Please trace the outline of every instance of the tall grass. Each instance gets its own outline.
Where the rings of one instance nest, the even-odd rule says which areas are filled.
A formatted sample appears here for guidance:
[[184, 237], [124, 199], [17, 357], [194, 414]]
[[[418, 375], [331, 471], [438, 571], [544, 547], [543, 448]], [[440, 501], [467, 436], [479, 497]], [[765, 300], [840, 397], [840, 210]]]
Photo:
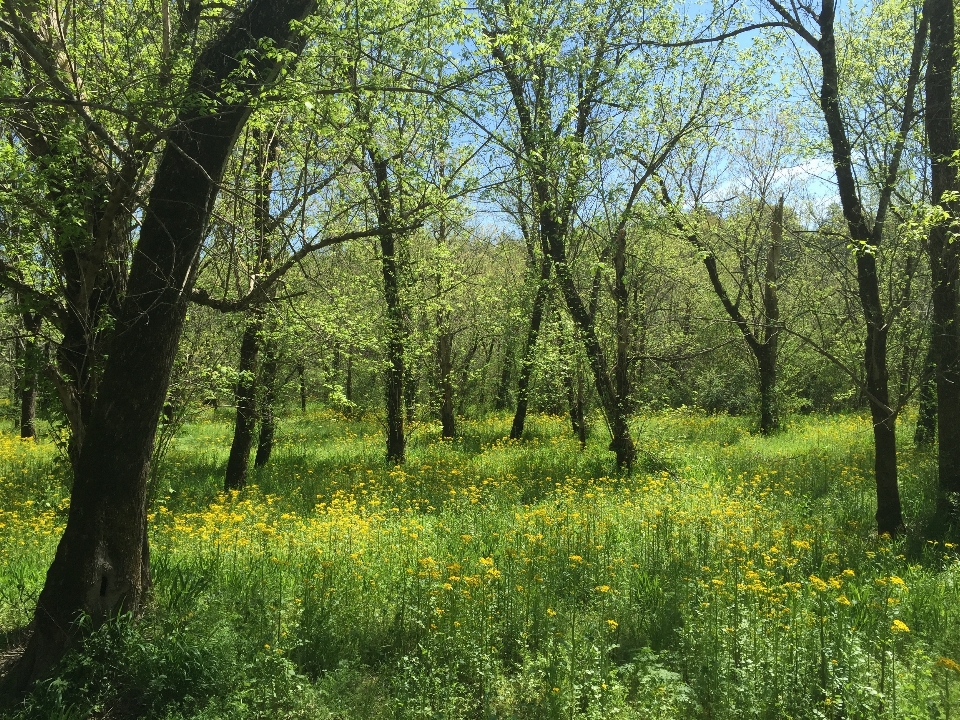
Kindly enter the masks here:
[[[896, 541], [874, 535], [869, 422], [857, 416], [804, 417], [773, 439], [750, 435], [748, 420], [676, 410], [638, 420], [641, 466], [632, 476], [613, 476], [604, 438], [597, 434], [582, 452], [562, 418], [534, 417], [527, 441], [507, 441], [507, 417], [462, 423], [462, 439], [441, 441], [436, 425], [414, 427], [404, 468], [384, 466], [379, 428], [319, 410], [286, 419], [275, 457], [243, 493], [219, 493], [230, 428], [217, 419], [187, 427], [158, 475], [150, 515], [156, 591], [149, 614], [136, 626], [122, 617], [99, 631], [19, 708], [20, 718], [61, 716], [430, 718], [903, 718], [960, 717], [960, 560], [948, 536], [926, 536], [933, 505], [931, 456], [907, 450], [900, 470], [910, 531]], [[9, 629], [24, 621], [53, 550], [66, 496], [49, 450], [5, 438], [0, 446], [0, 552], [5, 553], [0, 585], [0, 621]]]

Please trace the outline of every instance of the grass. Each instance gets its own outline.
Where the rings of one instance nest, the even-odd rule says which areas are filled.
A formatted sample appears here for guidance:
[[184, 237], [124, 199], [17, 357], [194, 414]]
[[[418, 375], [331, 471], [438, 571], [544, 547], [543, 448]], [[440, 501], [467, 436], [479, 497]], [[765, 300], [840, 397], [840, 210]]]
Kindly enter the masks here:
[[[121, 617], [99, 630], [17, 709], [15, 717], [318, 718], [960, 718], [960, 559], [950, 537], [926, 536], [933, 505], [933, 457], [903, 445], [901, 479], [910, 532], [894, 541], [874, 535], [869, 424], [858, 416], [804, 417], [773, 439], [752, 435], [748, 419], [675, 411], [637, 419], [640, 468], [630, 477], [613, 476], [599, 429], [582, 452], [563, 418], [533, 417], [524, 443], [505, 441], [510, 421], [502, 416], [461, 423], [463, 438], [441, 442], [438, 425], [414, 426], [404, 468], [385, 467], [379, 427], [314, 410], [286, 418], [274, 458], [243, 493], [219, 493], [231, 430], [223, 416], [186, 427], [157, 475], [150, 515], [155, 593], [150, 611], [138, 624]], [[0, 629], [9, 632], [27, 620], [65, 517], [65, 474], [52, 447], [0, 437]]]

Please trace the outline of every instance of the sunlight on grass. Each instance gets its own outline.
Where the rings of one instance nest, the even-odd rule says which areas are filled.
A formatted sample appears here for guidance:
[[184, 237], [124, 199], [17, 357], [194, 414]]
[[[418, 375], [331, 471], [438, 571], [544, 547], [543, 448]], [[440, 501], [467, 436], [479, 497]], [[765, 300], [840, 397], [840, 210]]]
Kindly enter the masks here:
[[[218, 491], [230, 433], [223, 421], [189, 426], [161, 471], [150, 513], [155, 593], [154, 608], [129, 647], [177, 643], [211, 654], [223, 677], [236, 672], [260, 679], [239, 689], [196, 680], [193, 704], [159, 699], [155, 716], [252, 717], [279, 712], [307, 717], [610, 717], [957, 717], [960, 710], [960, 566], [956, 545], [922, 535], [932, 501], [932, 459], [906, 451], [901, 476], [911, 531], [901, 540], [874, 537], [868, 424], [850, 415], [796, 419], [788, 431], [769, 439], [749, 434], [747, 420], [682, 410], [644, 417], [637, 424], [642, 467], [630, 477], [609, 476], [610, 457], [599, 434], [582, 453], [563, 418], [532, 417], [529, 441], [507, 441], [508, 418], [463, 422], [462, 439], [441, 442], [435, 425], [415, 426], [404, 468], [384, 466], [379, 428], [319, 410], [287, 421], [273, 461], [245, 492], [224, 495]], [[65, 500], [50, 448], [0, 438], [0, 534], [5, 561], [0, 583], [0, 620], [7, 631], [26, 621], [65, 516]], [[37, 693], [25, 713], [38, 716], [54, 702], [50, 691]], [[283, 685], [266, 698], [263, 682]]]

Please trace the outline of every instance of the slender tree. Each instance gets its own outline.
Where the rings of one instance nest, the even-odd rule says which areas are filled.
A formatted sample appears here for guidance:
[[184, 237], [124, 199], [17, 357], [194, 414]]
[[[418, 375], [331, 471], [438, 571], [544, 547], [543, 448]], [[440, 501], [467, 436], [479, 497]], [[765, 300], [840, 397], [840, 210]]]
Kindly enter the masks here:
[[[826, 126], [842, 211], [854, 247], [858, 293], [866, 327], [863, 361], [866, 392], [873, 422], [877, 503], [876, 521], [879, 533], [896, 534], [904, 524], [897, 477], [896, 414], [891, 405], [887, 354], [891, 320], [898, 308], [893, 308], [889, 315], [884, 306], [879, 274], [878, 257], [894, 192], [900, 177], [900, 167], [906, 141], [917, 120], [914, 102], [920, 75], [927, 32], [927, 15], [916, 17], [911, 56], [902, 72], [902, 94], [892, 100], [896, 105], [893, 141], [883, 159], [882, 167], [873, 172], [877, 203], [871, 214], [864, 204], [864, 194], [857, 178], [855, 161], [841, 87], [836, 20], [837, 0], [822, 0], [819, 10], [787, 8], [776, 0], [766, 0], [767, 4], [786, 25], [816, 53], [820, 72], [819, 106]], [[804, 22], [811, 20], [814, 27], [809, 29]]]

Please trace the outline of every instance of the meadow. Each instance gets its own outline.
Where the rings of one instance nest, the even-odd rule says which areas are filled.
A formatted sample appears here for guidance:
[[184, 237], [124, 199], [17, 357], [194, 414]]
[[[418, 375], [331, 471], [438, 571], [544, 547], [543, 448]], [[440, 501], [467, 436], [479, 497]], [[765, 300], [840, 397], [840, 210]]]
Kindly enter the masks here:
[[[315, 409], [284, 418], [274, 459], [240, 493], [219, 492], [232, 429], [226, 414], [199, 417], [176, 438], [152, 482], [150, 520], [155, 593], [148, 612], [137, 621], [121, 616], [98, 630], [7, 717], [17, 718], [484, 718], [960, 718], [960, 548], [955, 534], [933, 525], [935, 457], [909, 445], [910, 422], [902, 423], [900, 476], [909, 531], [896, 539], [876, 537], [869, 421], [858, 415], [799, 416], [772, 439], [751, 434], [752, 420], [680, 409], [636, 419], [640, 463], [631, 476], [616, 476], [599, 418], [583, 451], [563, 418], [533, 416], [525, 442], [508, 441], [509, 417], [462, 422], [460, 439], [442, 441], [438, 424], [414, 425], [405, 467], [385, 466], [380, 425]], [[31, 612], [68, 509], [68, 475], [53, 443], [20, 440], [7, 432], [0, 435], [0, 632], [9, 650]]]

